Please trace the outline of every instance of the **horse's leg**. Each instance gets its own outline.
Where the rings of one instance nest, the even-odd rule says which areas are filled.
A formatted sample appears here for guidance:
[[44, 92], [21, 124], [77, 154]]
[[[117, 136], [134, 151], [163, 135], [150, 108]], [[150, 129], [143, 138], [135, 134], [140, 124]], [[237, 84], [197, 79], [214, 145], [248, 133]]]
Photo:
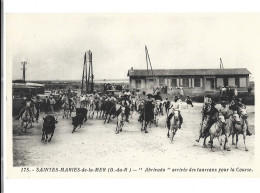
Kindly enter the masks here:
[[211, 147], [211, 151], [214, 152], [213, 147], [213, 137], [214, 136], [210, 135]]
[[206, 148], [206, 140], [208, 136], [209, 135], [205, 135], [204, 138], [203, 147]]
[[243, 134], [243, 138], [245, 147], [245, 151], [248, 151], [246, 144], [246, 130]]
[[225, 134], [225, 144], [224, 148], [228, 151], [230, 151], [229, 142], [229, 138], [228, 134]]
[[63, 109], [63, 118], [64, 120], [65, 113], [65, 109]]
[[170, 136], [169, 132], [170, 130], [169, 126], [168, 128], [168, 132], [167, 135], [168, 139]]
[[237, 148], [238, 140], [238, 132], [236, 132], [236, 147], [235, 147], [237, 150], [238, 146]]
[[232, 145], [235, 145], [234, 138], [235, 134], [233, 132], [232, 137]]

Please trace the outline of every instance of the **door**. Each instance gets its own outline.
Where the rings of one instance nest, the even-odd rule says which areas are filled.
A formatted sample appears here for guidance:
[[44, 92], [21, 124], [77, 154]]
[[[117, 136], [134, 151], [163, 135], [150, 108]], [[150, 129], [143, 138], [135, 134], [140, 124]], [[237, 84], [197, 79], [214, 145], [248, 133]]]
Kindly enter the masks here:
[[212, 78], [207, 78], [206, 81], [205, 90], [210, 91], [210, 90], [214, 90], [214, 79]]

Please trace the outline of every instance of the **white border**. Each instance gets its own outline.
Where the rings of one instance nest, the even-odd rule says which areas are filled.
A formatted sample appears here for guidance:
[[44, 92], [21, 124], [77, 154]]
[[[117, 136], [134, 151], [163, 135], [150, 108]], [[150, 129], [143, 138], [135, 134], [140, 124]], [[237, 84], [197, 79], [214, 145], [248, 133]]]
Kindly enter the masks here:
[[[258, 186], [259, 179], [199, 179], [201, 180], [193, 179], [173, 179], [151, 179], [147, 180], [143, 179], [133, 179], [127, 180], [109, 179], [81, 180], [77, 179], [71, 180], [10, 180], [6, 179], [6, 171], [4, 171], [5, 180], [4, 187], [4, 192], [24, 192], [28, 193], [32, 192], [36, 193], [47, 192], [121, 192], [166, 192], [170, 191], [181, 192], [218, 192], [255, 192]], [[215, 1], [205, 0], [183, 0], [179, 1], [167, 0], [152, 1], [130, 0], [126, 1], [120, 0], [94, 0], [90, 1], [78, 0], [54, 0], [8, 0], [4, 2], [4, 13], [24, 13], [29, 12], [34, 13], [73, 12], [259, 12], [259, 6], [256, 0], [239, 1], [237, 0], [219, 0]], [[4, 99], [6, 95], [6, 86], [4, 83]], [[6, 142], [6, 136], [4, 132], [4, 145]], [[6, 121], [6, 113], [2, 116]], [[2, 79], [6, 77], [6, 70]], [[6, 58], [4, 57], [4, 64], [6, 64]], [[5, 28], [4, 30], [4, 39], [5, 41]], [[4, 109], [6, 109], [6, 105], [4, 102]], [[4, 41], [4, 48], [7, 46]], [[4, 56], [7, 54], [4, 49]], [[1, 129], [5, 130], [6, 126]], [[4, 155], [6, 158], [6, 151]]]

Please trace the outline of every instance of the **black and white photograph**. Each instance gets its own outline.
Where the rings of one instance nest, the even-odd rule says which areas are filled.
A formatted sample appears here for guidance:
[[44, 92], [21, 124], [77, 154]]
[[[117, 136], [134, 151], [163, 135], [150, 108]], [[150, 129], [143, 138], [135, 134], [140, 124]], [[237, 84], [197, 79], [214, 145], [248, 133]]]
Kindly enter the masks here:
[[255, 96], [255, 81], [259, 56], [260, 13], [11, 13], [6, 15], [6, 28], [7, 76], [10, 83], [7, 87], [7, 105], [9, 118], [7, 136], [9, 145], [7, 174], [12, 178], [20, 177], [41, 176], [106, 177], [149, 177], [149, 175], [159, 177], [223, 177], [259, 176], [256, 157]]

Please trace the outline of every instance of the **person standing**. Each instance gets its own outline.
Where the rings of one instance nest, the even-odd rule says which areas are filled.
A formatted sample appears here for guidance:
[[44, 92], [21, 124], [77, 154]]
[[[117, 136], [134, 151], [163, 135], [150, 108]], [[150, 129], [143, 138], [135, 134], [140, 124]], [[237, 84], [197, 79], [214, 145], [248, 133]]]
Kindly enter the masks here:
[[35, 104], [36, 112], [35, 116], [36, 120], [36, 123], [38, 123], [39, 115], [41, 107], [42, 102], [39, 96], [36, 96]]
[[45, 114], [49, 114], [48, 113], [50, 109], [50, 101], [48, 96], [47, 95], [44, 101], [44, 108]]
[[50, 104], [50, 113], [53, 114], [54, 114], [54, 106], [56, 102], [52, 95], [50, 95], [50, 100], [49, 98]]

